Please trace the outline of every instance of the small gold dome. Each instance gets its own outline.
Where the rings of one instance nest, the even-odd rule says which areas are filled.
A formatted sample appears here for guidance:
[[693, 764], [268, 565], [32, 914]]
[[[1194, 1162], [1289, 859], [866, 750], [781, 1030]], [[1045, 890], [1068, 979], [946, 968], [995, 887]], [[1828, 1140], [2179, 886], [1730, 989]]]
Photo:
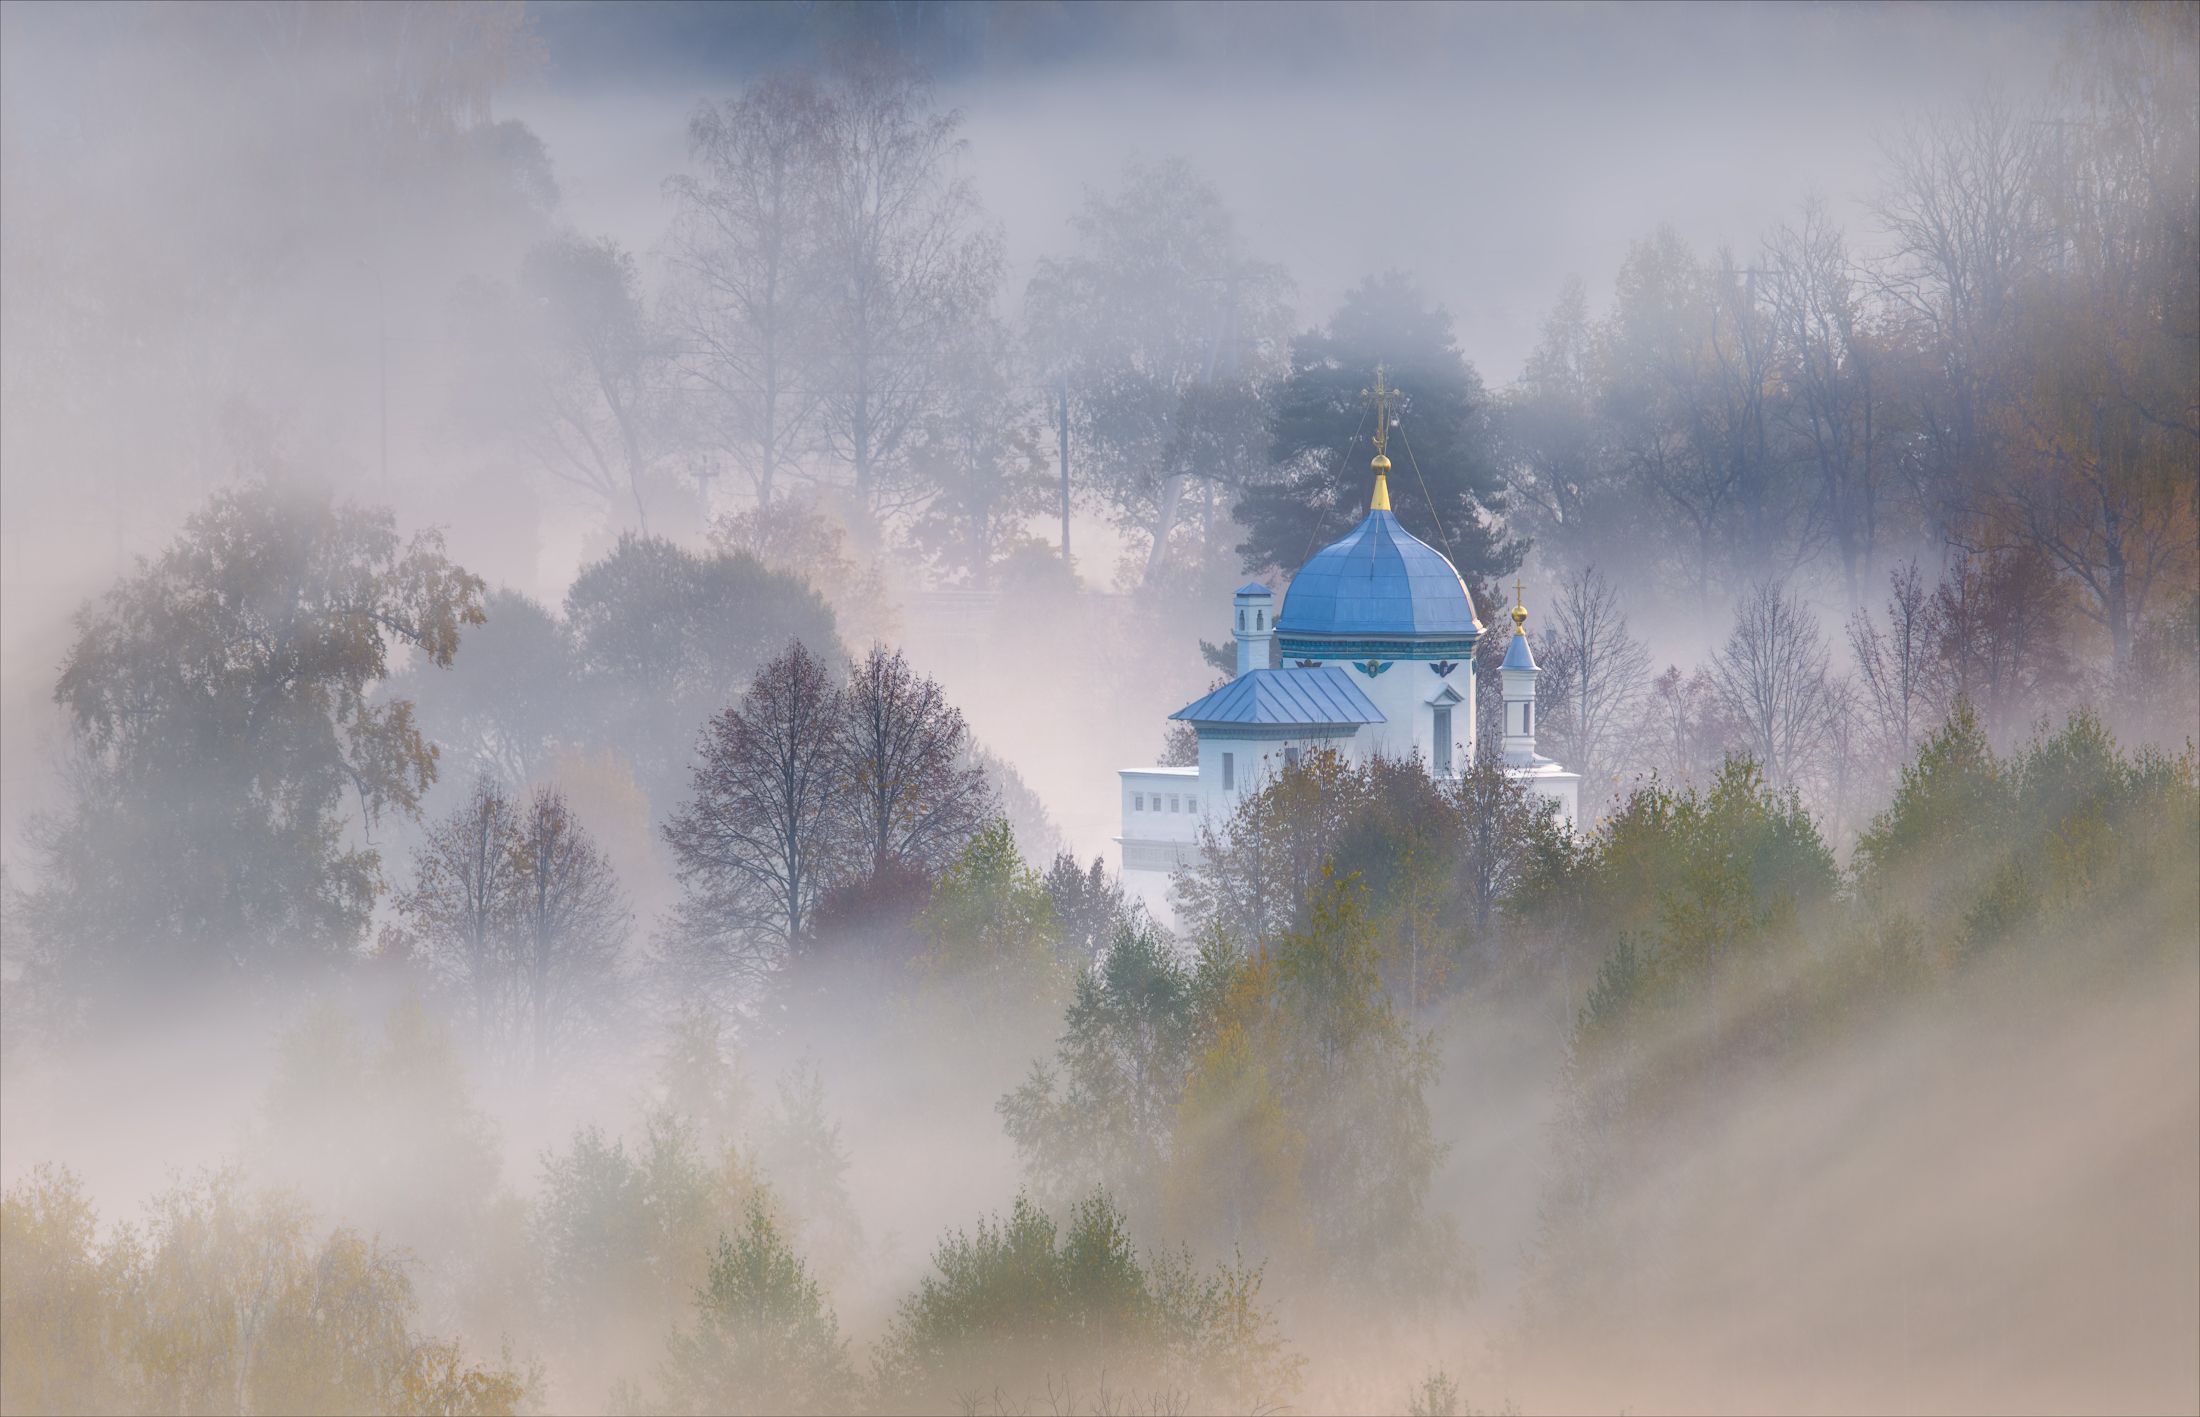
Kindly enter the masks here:
[[1516, 603], [1511, 612], [1511, 617], [1515, 625], [1516, 633], [1524, 633], [1524, 624], [1529, 615], [1523, 605]]
[[1386, 455], [1378, 453], [1373, 460], [1371, 465], [1374, 471], [1381, 473], [1387, 473], [1392, 465]]

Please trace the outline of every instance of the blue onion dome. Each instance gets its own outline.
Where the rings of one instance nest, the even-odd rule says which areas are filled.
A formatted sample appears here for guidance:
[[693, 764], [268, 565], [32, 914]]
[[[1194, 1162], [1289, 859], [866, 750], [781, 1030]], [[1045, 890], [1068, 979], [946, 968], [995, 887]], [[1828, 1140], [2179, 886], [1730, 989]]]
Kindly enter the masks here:
[[1524, 632], [1516, 632], [1509, 645], [1501, 667], [1506, 670], [1537, 671], [1538, 667]]
[[1349, 534], [1315, 554], [1290, 582], [1276, 625], [1279, 634], [1326, 638], [1413, 637], [1473, 638], [1481, 631], [1466, 586], [1454, 567], [1442, 554], [1406, 531], [1391, 512], [1380, 480], [1374, 508]]
[[1525, 624], [1529, 615], [1520, 599], [1520, 582], [1515, 580], [1516, 604], [1509, 614], [1515, 629], [1503, 661], [1501, 669], [1521, 671], [1537, 671], [1538, 667], [1525, 634]]

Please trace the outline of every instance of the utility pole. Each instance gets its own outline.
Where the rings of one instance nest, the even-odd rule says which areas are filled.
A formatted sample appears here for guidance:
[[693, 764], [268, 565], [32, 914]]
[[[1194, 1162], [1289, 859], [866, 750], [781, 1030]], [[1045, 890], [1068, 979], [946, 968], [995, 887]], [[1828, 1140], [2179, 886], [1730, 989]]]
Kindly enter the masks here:
[[1070, 489], [1068, 392], [1066, 368], [1060, 375], [1058, 394], [1058, 460], [1061, 484], [1061, 552], [1066, 565], [1070, 560]]

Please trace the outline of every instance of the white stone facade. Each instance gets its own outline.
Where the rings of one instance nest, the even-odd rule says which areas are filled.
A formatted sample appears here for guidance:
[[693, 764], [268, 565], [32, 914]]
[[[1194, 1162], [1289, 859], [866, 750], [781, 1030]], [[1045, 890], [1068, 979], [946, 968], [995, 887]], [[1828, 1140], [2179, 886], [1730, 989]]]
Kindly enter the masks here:
[[[1266, 586], [1247, 584], [1234, 597], [1231, 626], [1237, 645], [1236, 678], [1173, 716], [1191, 722], [1198, 736], [1197, 766], [1121, 770], [1122, 832], [1117, 839], [1124, 885], [1166, 921], [1169, 917], [1170, 875], [1195, 857], [1203, 826], [1223, 827], [1241, 802], [1296, 758], [1320, 749], [1335, 750], [1350, 760], [1416, 757], [1436, 777], [1452, 777], [1473, 761], [1477, 744], [1473, 646], [1483, 631], [1462, 581], [1442, 554], [1404, 532], [1391, 514], [1380, 456], [1369, 516], [1353, 532], [1309, 561], [1280, 611]], [[1504, 669], [1504, 762], [1537, 795], [1552, 799], [1569, 828], [1578, 825], [1580, 776], [1535, 752], [1536, 668], [1525, 633], [1526, 610], [1516, 606]], [[1269, 667], [1279, 640], [1282, 666]]]

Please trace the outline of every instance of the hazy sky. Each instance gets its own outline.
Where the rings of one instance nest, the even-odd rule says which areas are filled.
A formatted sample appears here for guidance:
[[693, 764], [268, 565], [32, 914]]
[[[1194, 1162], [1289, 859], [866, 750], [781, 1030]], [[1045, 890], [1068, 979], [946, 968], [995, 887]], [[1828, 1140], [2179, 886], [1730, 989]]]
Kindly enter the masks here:
[[[1006, 236], [1014, 298], [1035, 259], [1067, 247], [1067, 220], [1087, 184], [1109, 182], [1127, 157], [1183, 155], [1218, 182], [1258, 253], [1294, 271], [1302, 319], [1320, 319], [1361, 275], [1392, 265], [1418, 273], [1451, 307], [1467, 351], [1493, 383], [1515, 376], [1562, 281], [1579, 273], [1600, 302], [1629, 242], [1668, 221], [1699, 246], [1749, 245], [1816, 193], [1864, 235], [1878, 141], [1904, 118], [1994, 87], [2018, 96], [2048, 82], [2076, 7], [1803, 5], [1230, 5], [868, 11], [873, 30], [903, 15], [902, 42], [937, 65], [944, 97], [966, 114], [969, 170]], [[573, 223], [651, 250], [666, 221], [660, 181], [682, 163], [684, 116], [762, 66], [807, 58], [818, 26], [808, 6], [701, 7], [574, 3], [536, 11], [548, 63], [504, 102], [548, 141]]]

